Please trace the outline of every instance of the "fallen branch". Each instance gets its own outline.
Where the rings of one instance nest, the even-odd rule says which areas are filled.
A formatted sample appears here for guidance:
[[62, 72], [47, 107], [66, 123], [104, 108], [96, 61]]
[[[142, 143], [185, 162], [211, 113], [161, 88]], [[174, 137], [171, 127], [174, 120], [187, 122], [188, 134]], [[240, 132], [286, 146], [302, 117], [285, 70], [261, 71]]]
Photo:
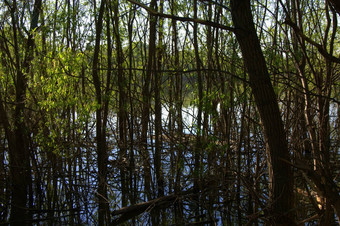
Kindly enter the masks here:
[[165, 208], [166, 208], [177, 201], [179, 199], [184, 196], [188, 195], [193, 194], [193, 190], [191, 188], [191, 190], [180, 192], [182, 193], [176, 194], [172, 194], [158, 198], [145, 202], [136, 204], [131, 206], [123, 207], [120, 209], [116, 210], [112, 212], [112, 216], [116, 216], [121, 215], [117, 218], [112, 221], [114, 225], [122, 223], [145, 212], [154, 208], [160, 209]]

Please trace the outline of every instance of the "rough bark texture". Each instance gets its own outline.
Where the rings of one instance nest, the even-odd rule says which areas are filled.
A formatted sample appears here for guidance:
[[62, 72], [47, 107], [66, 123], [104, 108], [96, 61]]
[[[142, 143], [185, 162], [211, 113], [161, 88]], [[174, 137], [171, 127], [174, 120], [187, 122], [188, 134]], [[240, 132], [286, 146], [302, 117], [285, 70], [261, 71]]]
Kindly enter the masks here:
[[270, 78], [266, 64], [255, 29], [249, 0], [231, 0], [232, 19], [236, 30], [235, 34], [241, 49], [245, 64], [248, 71], [250, 83], [257, 107], [259, 111], [264, 131], [266, 141], [268, 149], [267, 154], [269, 160], [269, 164], [271, 188], [271, 199], [273, 222], [278, 225], [292, 225], [294, 221], [291, 213], [293, 206], [292, 172], [291, 168], [284, 160], [289, 161], [289, 152], [285, 133], [275, 93], [271, 83]]

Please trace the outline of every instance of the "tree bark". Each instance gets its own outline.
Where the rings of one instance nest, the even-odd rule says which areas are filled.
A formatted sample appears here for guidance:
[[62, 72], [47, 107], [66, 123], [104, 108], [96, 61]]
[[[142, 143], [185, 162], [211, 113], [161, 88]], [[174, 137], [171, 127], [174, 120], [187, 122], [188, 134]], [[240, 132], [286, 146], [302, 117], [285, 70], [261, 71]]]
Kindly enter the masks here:
[[100, 37], [102, 32], [103, 26], [103, 18], [105, 6], [105, 1], [101, 1], [98, 17], [96, 21], [96, 34], [94, 54], [93, 60], [92, 71], [92, 75], [93, 81], [95, 88], [96, 99], [98, 107], [96, 111], [96, 141], [98, 173], [98, 189], [97, 187], [98, 195], [98, 225], [105, 225], [108, 216], [107, 211], [107, 186], [106, 188], [107, 180], [107, 152], [105, 146], [105, 134], [102, 129], [104, 124], [102, 118], [103, 111], [102, 100], [102, 92], [100, 79], [98, 71], [99, 58], [100, 44]]
[[255, 28], [251, 11], [250, 0], [232, 0], [231, 5], [232, 19], [236, 30], [235, 34], [241, 49], [245, 65], [248, 71], [250, 83], [257, 107], [259, 111], [264, 131], [265, 138], [267, 146], [267, 154], [270, 179], [270, 193], [272, 214], [274, 223], [278, 225], [290, 225], [294, 224], [294, 219], [291, 212], [293, 208], [293, 186], [292, 169], [284, 160], [290, 162], [290, 157], [288, 149], [288, 145], [281, 117], [275, 92], [271, 83], [269, 74], [266, 63], [260, 45]]
[[[162, 169], [162, 150], [163, 146], [162, 141], [162, 117], [161, 94], [162, 74], [160, 71], [162, 70], [163, 56], [164, 51], [163, 46], [163, 19], [160, 19], [159, 26], [159, 38], [157, 52], [157, 73], [155, 73], [154, 87], [155, 91], [155, 149], [154, 162], [156, 175], [157, 185], [158, 197], [164, 196], [164, 179]], [[160, 11], [163, 12], [163, 0], [160, 3]]]
[[128, 116], [127, 109], [127, 83], [123, 69], [124, 57], [119, 26], [120, 26], [119, 17], [119, 1], [117, 0], [114, 3], [114, 8], [113, 10], [114, 14], [113, 18], [114, 22], [114, 31], [116, 42], [116, 49], [117, 53], [116, 58], [118, 70], [117, 73], [118, 80], [119, 102], [118, 116], [119, 142], [118, 141], [119, 149], [119, 157], [121, 162], [122, 162], [120, 170], [121, 177], [122, 195], [122, 206], [126, 206], [128, 203], [128, 196], [127, 198], [128, 188], [127, 165], [127, 158], [128, 160], [127, 151], [127, 114]]
[[[202, 150], [202, 119], [203, 97], [203, 80], [201, 70], [201, 63], [199, 51], [198, 38], [198, 23], [194, 22], [193, 35], [193, 41], [195, 56], [195, 60], [197, 72], [198, 99], [197, 120], [196, 131], [197, 129], [196, 136], [196, 144], [194, 156], [194, 167], [193, 184], [193, 188], [195, 193], [199, 193], [201, 188], [201, 171], [202, 171], [201, 167], [202, 157], [201, 158]], [[198, 216], [200, 215], [200, 197], [194, 197], [198, 205], [195, 212], [195, 215]], [[197, 19], [198, 15], [198, 5], [197, 0], [194, 0], [194, 19]]]
[[[141, 152], [143, 161], [144, 169], [145, 191], [147, 195], [148, 200], [151, 200], [151, 190], [152, 186], [151, 185], [152, 181], [150, 161], [150, 154], [148, 148], [148, 130], [150, 111], [151, 91], [150, 87], [152, 76], [155, 73], [154, 69], [156, 48], [156, 33], [157, 17], [149, 13], [149, 22], [150, 26], [149, 37], [149, 43], [147, 65], [147, 69], [143, 87], [142, 94], [142, 101], [143, 99], [141, 126], [142, 124], [141, 133], [141, 142], [142, 148]], [[157, 6], [157, 1], [153, 0], [151, 3], [151, 8], [155, 9]]]
[[[9, 148], [9, 157], [11, 188], [11, 208], [10, 219], [11, 225], [22, 225], [29, 222], [31, 217], [28, 206], [28, 193], [31, 183], [31, 175], [30, 156], [28, 144], [28, 138], [25, 115], [26, 100], [27, 82], [27, 75], [30, 71], [31, 62], [34, 56], [34, 35], [33, 33], [37, 27], [39, 16], [41, 9], [41, 0], [36, 0], [34, 3], [32, 16], [27, 41], [24, 46], [25, 58], [21, 59], [19, 36], [19, 19], [17, 15], [18, 10], [16, 0], [11, 3], [5, 0], [5, 4], [11, 9], [11, 14], [15, 60], [13, 58], [13, 64], [15, 65], [16, 77], [14, 82], [15, 86], [15, 104], [13, 118], [13, 122], [10, 122], [10, 117], [8, 117], [3, 105], [0, 106], [1, 122], [4, 126]], [[13, 123], [13, 128], [9, 125]], [[32, 204], [32, 194], [31, 197], [30, 195]]]
[[330, 4], [331, 2], [331, 4], [334, 8], [336, 12], [340, 15], [340, 1], [336, 0], [327, 0]]

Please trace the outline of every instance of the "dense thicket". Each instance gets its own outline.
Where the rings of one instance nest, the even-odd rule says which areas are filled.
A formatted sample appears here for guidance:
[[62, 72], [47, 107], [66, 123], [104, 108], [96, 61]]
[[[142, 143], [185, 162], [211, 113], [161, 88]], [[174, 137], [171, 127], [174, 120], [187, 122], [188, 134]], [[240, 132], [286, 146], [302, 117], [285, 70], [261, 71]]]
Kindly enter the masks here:
[[230, 0], [159, 1], [115, 0], [37, 0], [31, 1], [5, 0], [0, 2], [0, 223], [15, 225], [45, 224], [50, 225], [107, 225], [111, 224], [136, 225], [295, 225], [311, 224], [330, 225], [340, 223], [340, 118], [340, 50], [338, 22], [340, 13], [336, 0], [284, 0], [270, 1]]

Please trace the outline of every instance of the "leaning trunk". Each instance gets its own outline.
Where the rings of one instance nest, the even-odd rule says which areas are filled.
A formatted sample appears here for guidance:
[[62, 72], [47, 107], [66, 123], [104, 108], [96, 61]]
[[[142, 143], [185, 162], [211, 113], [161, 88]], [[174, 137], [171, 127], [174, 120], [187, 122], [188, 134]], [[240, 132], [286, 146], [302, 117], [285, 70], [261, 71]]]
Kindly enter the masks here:
[[249, 0], [231, 0], [232, 19], [236, 30], [235, 34], [241, 49], [245, 64], [248, 71], [250, 83], [257, 107], [259, 111], [264, 131], [267, 147], [268, 166], [269, 170], [270, 180], [271, 201], [273, 218], [274, 222], [279, 225], [292, 225], [294, 222], [291, 212], [293, 205], [293, 189], [292, 170], [289, 164], [290, 160], [288, 146], [275, 92], [271, 83], [270, 78], [264, 57], [260, 45], [255, 28], [251, 11]]

